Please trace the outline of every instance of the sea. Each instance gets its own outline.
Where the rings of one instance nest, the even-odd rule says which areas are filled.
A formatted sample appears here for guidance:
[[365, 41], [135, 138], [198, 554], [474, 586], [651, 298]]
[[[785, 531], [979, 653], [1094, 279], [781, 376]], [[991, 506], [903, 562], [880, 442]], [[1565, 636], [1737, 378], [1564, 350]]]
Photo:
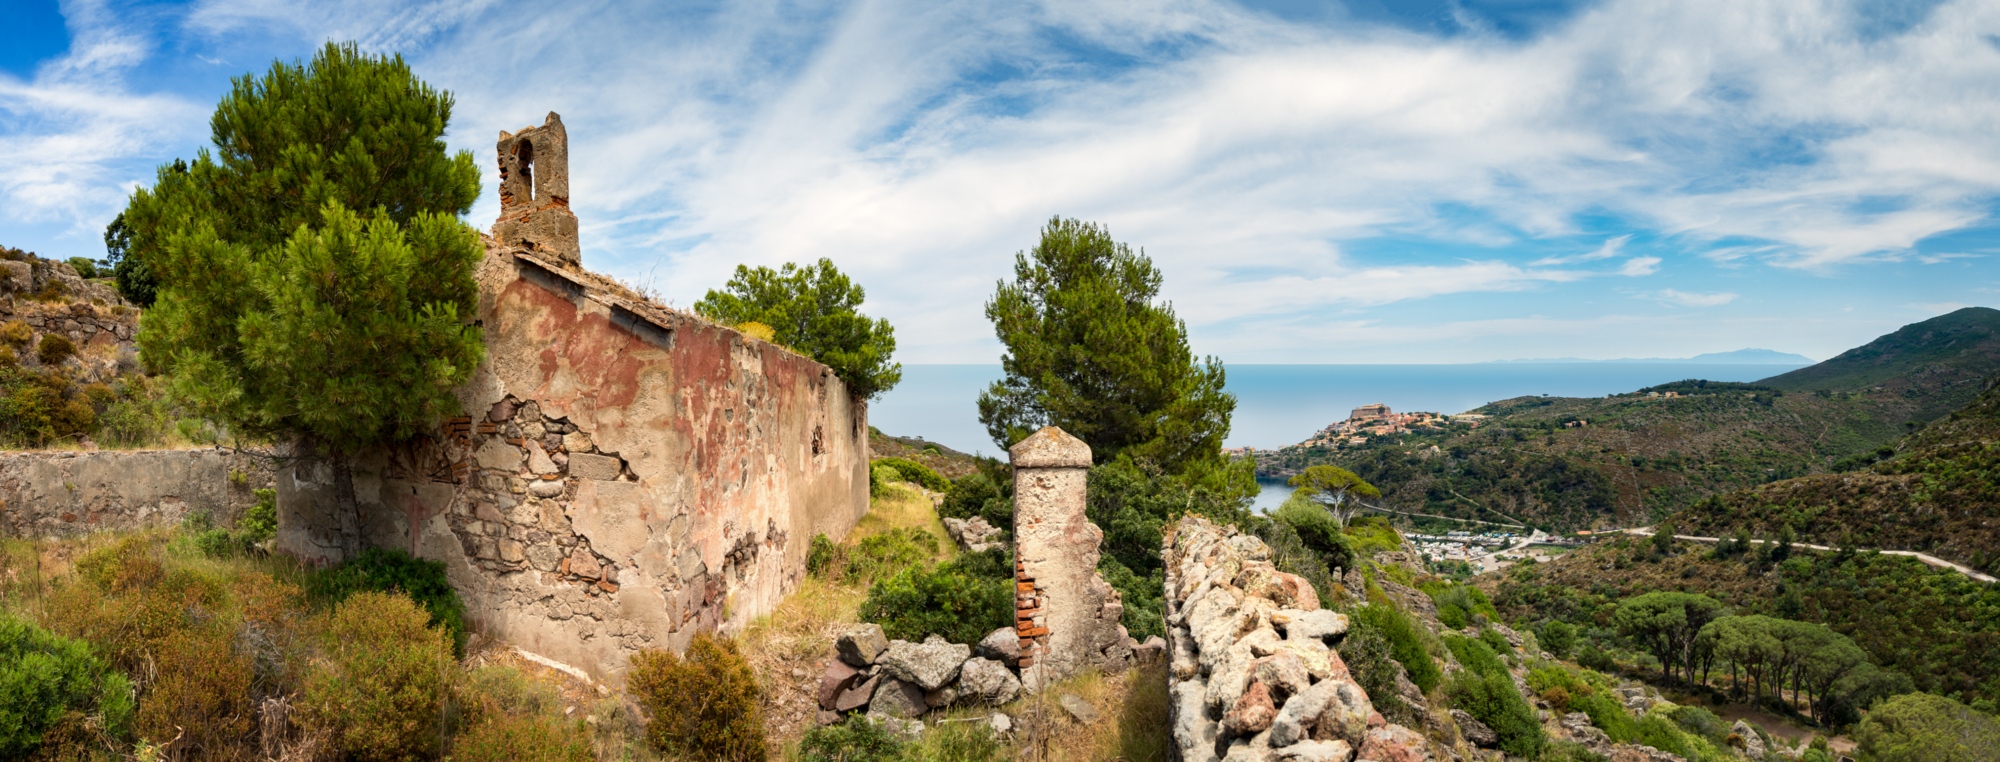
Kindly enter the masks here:
[[[1462, 413], [1497, 400], [1530, 395], [1578, 397], [1602, 396], [1683, 379], [1750, 382], [1787, 372], [1804, 365], [1659, 363], [1585, 363], [1500, 363], [1403, 365], [1227, 365], [1226, 387], [1238, 400], [1225, 446], [1273, 449], [1299, 442], [1333, 422], [1347, 418], [1353, 407], [1380, 402], [1399, 412]], [[1004, 457], [1004, 450], [993, 442], [977, 419], [977, 396], [1003, 373], [996, 365], [904, 365], [902, 382], [869, 406], [870, 424], [888, 434], [919, 437], [964, 452]], [[1271, 482], [1259, 497], [1259, 509], [1276, 506], [1289, 491], [1281, 482]]]

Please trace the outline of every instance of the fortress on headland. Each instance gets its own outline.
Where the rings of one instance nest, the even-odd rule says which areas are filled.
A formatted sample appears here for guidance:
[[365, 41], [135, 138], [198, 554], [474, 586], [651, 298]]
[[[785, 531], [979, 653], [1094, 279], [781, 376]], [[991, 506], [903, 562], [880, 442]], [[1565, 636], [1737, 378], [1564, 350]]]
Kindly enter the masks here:
[[476, 273], [487, 360], [458, 394], [465, 413], [425, 437], [365, 454], [352, 465], [359, 521], [339, 510], [331, 467], [304, 460], [278, 471], [280, 549], [312, 561], [337, 562], [355, 547], [397, 548], [443, 563], [477, 630], [617, 684], [631, 653], [643, 648], [683, 648], [697, 631], [739, 627], [774, 608], [800, 578], [812, 536], [843, 537], [869, 507], [867, 409], [829, 368], [797, 353], [652, 302], [614, 281], [583, 270], [577, 222], [569, 207], [566, 131], [553, 112], [541, 125], [498, 137], [501, 210]]

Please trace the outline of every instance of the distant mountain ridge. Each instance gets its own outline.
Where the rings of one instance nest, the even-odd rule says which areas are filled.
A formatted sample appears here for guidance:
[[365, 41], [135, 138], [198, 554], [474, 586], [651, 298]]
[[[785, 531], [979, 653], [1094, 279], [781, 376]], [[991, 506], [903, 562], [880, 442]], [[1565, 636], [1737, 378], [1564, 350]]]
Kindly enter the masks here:
[[[1915, 430], [1971, 403], [2000, 371], [2000, 310], [1969, 308], [1906, 326], [1826, 361], [1749, 384], [1690, 380], [1655, 386], [1658, 396], [1631, 393], [1592, 398], [1522, 397], [1490, 403], [1437, 429], [1257, 452], [1259, 476], [1283, 477], [1320, 462], [1348, 468], [1382, 489], [1385, 503], [1407, 511], [1490, 520], [1494, 517], [1558, 529], [1640, 525], [1720, 495], [1789, 479], [1851, 468], [1854, 460], [1895, 444]], [[2000, 551], [2000, 539], [1980, 537], [1963, 548], [1952, 548], [1956, 557], [1990, 564]], [[1826, 493], [1818, 497], [1847, 499], [1851, 495]]]
[[1783, 365], [1809, 365], [1814, 362], [1811, 358], [1801, 355], [1766, 349], [1747, 348], [1726, 352], [1705, 353], [1688, 358], [1630, 358], [1608, 359], [1559, 358], [1501, 360], [1489, 361], [1490, 363], [1511, 364], [1631, 363], [1666, 364], [1760, 364]]

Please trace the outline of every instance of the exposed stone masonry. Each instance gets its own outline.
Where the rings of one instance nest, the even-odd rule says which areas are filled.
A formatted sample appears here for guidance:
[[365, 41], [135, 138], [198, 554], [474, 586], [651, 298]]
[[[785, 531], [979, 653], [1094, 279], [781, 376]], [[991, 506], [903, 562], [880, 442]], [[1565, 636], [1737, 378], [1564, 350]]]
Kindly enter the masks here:
[[1349, 626], [1346, 616], [1320, 608], [1316, 592], [1303, 578], [1276, 570], [1262, 540], [1190, 515], [1171, 528], [1164, 552], [1173, 741], [1181, 759], [1190, 762], [1349, 762], [1356, 759], [1380, 762], [1416, 762], [1433, 759], [1427, 740], [1414, 730], [1387, 722], [1351, 676], [1337, 649]]

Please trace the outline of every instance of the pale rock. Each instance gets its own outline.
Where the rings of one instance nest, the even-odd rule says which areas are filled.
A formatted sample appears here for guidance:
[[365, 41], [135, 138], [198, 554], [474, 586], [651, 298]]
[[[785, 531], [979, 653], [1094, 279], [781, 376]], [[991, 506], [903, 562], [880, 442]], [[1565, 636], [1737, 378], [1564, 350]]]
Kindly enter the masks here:
[[622, 468], [620, 460], [615, 457], [572, 451], [569, 466], [570, 475], [581, 478], [604, 481], [616, 480], [621, 476]]
[[1744, 745], [1744, 752], [1751, 759], [1762, 759], [1767, 751], [1765, 744], [1755, 728], [1744, 720], [1739, 719], [1731, 728], [1731, 733], [1737, 735], [1742, 738]]
[[1252, 680], [1267, 687], [1271, 693], [1271, 700], [1281, 704], [1291, 696], [1303, 691], [1311, 684], [1311, 677], [1298, 657], [1293, 652], [1286, 650], [1256, 659], [1251, 665], [1250, 676]]
[[573, 455], [586, 452], [594, 446], [591, 437], [588, 433], [580, 431], [573, 431], [563, 435], [563, 448]]
[[536, 480], [528, 485], [527, 492], [532, 495], [543, 498], [552, 498], [561, 496], [565, 490], [565, 483], [560, 480]]
[[1269, 758], [1273, 762], [1349, 762], [1353, 757], [1353, 750], [1346, 742], [1338, 740], [1320, 741], [1306, 740], [1275, 750]]
[[983, 638], [975, 648], [976, 653], [983, 658], [999, 662], [1010, 668], [1018, 668], [1020, 656], [1020, 638], [1014, 627], [1004, 627], [995, 630]]
[[1223, 758], [1223, 762], [1266, 762], [1270, 755], [1271, 749], [1268, 733], [1261, 733], [1247, 738], [1239, 738], [1230, 745]]
[[1349, 629], [1348, 616], [1331, 610], [1319, 609], [1310, 611], [1294, 612], [1284, 612], [1291, 615], [1285, 627], [1287, 638], [1293, 640], [1316, 640], [1324, 642], [1328, 639], [1342, 637]]
[[1455, 708], [1449, 711], [1451, 715], [1460, 728], [1461, 733], [1468, 742], [1483, 748], [1494, 748], [1498, 746], [1499, 740], [1497, 733], [1468, 713]]
[[530, 442], [528, 449], [528, 466], [530, 471], [537, 475], [544, 475], [557, 473], [559, 469], [544, 451], [538, 443]]
[[1361, 686], [1350, 679], [1336, 679], [1317, 684], [1333, 686], [1333, 691], [1311, 734], [1317, 738], [1337, 738], [1358, 746], [1363, 744], [1364, 737], [1372, 723], [1371, 719], [1377, 716], [1365, 691]]
[[561, 549], [552, 545], [544, 544], [538, 544], [527, 547], [526, 557], [530, 566], [542, 572], [552, 572], [556, 570], [562, 557]]
[[522, 562], [526, 560], [525, 547], [521, 542], [510, 539], [503, 539], [498, 541], [498, 548], [500, 559], [512, 563]]
[[851, 626], [836, 639], [836, 650], [840, 660], [856, 667], [866, 667], [875, 664], [878, 658], [890, 646], [879, 624], [864, 623]]
[[880, 680], [869, 703], [868, 714], [872, 717], [886, 716], [900, 718], [912, 718], [920, 716], [929, 709], [925, 696], [925, 691], [919, 686], [890, 676]]
[[1001, 712], [996, 712], [989, 719], [988, 724], [994, 734], [1001, 737], [1008, 735], [1013, 730], [1013, 719], [1008, 715]]
[[890, 641], [886, 650], [876, 660], [889, 674], [919, 686], [925, 691], [932, 691], [956, 679], [964, 662], [970, 658], [971, 648], [963, 644], [950, 643], [934, 636], [920, 644], [897, 640]]
[[1020, 695], [1021, 682], [1002, 662], [976, 657], [966, 661], [961, 668], [957, 684], [962, 695], [973, 702], [988, 705], [1001, 705], [1012, 701]]
[[1182, 760], [1210, 762], [1216, 758], [1214, 750], [1219, 731], [1218, 723], [1207, 715], [1203, 686], [1196, 680], [1184, 680], [1170, 685], [1170, 699], [1174, 706], [1172, 731], [1175, 747], [1181, 750]]
[[1282, 748], [1307, 739], [1333, 699], [1339, 683], [1335, 681], [1322, 681], [1289, 698], [1279, 710], [1271, 728], [1271, 742], [1274, 748]]
[[1099, 715], [1098, 710], [1087, 701], [1076, 695], [1064, 693], [1059, 697], [1059, 705], [1076, 721], [1083, 724], [1089, 724], [1095, 722]]
[[474, 459], [481, 468], [512, 473], [519, 471], [522, 455], [521, 450], [496, 437], [491, 437], [474, 452]]
[[927, 691], [924, 697], [926, 705], [934, 709], [948, 707], [958, 702], [961, 697], [961, 691], [957, 683], [952, 683], [941, 687], [935, 690]]

